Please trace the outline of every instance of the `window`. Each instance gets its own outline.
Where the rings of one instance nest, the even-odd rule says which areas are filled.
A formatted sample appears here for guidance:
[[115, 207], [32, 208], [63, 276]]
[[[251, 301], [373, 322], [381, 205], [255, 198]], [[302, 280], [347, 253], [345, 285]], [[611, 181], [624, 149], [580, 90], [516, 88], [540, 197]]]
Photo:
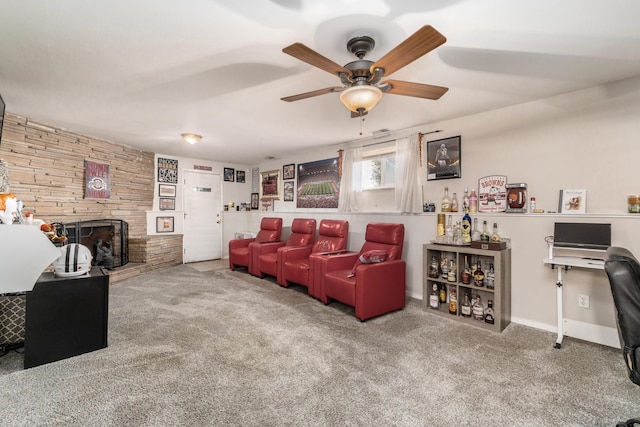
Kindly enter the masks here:
[[365, 151], [363, 154], [362, 167], [362, 186], [363, 190], [374, 189], [394, 188], [395, 184], [395, 143], [392, 142], [381, 147], [377, 145], [375, 149]]

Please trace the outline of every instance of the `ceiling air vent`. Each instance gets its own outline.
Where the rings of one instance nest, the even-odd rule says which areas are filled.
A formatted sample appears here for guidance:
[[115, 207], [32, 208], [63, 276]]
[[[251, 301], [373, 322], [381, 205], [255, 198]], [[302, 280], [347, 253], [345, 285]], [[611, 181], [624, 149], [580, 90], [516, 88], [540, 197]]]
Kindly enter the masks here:
[[372, 132], [373, 136], [376, 138], [382, 137], [390, 135], [391, 131], [391, 130], [384, 128]]

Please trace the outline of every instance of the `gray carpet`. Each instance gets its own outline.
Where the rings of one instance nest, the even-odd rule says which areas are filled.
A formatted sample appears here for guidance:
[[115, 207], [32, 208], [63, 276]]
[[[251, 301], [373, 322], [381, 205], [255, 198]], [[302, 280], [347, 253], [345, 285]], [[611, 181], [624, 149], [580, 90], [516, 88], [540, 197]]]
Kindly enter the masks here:
[[223, 261], [178, 266], [110, 285], [109, 348], [23, 371], [22, 356], [14, 353], [0, 359], [0, 422], [12, 426], [207, 426], [230, 425], [255, 426], [438, 426], [466, 425], [489, 426], [613, 426], [617, 421], [640, 415], [640, 388], [629, 382], [619, 350], [566, 338], [560, 351], [552, 348], [556, 335], [514, 324], [498, 334], [425, 313], [417, 301], [411, 301], [404, 310], [361, 323], [353, 315], [352, 308], [336, 303], [327, 306], [308, 297], [303, 287], [283, 289], [271, 281], [254, 278], [243, 272], [230, 272]]

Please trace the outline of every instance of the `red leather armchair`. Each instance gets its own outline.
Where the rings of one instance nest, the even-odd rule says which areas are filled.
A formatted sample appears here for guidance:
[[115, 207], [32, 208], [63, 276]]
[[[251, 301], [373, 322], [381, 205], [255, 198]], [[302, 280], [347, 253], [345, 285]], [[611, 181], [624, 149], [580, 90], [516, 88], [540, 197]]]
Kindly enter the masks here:
[[267, 242], [275, 242], [280, 241], [282, 229], [282, 218], [263, 218], [261, 221], [260, 229], [255, 238], [229, 240], [229, 261], [230, 269], [234, 270], [239, 266], [247, 267], [248, 271], [251, 271], [251, 244], [257, 244]]
[[[402, 254], [404, 235], [404, 224], [371, 223], [366, 226], [365, 242], [359, 253], [349, 253], [330, 256], [323, 258], [319, 268], [323, 274], [317, 290], [321, 301], [327, 304], [333, 299], [337, 300], [345, 304], [355, 307], [355, 316], [362, 321], [396, 310], [401, 309], [405, 306], [406, 292], [405, 284], [406, 264], [401, 258]], [[364, 254], [372, 251], [386, 251], [386, 259], [382, 262], [356, 265], [356, 261]]]
[[282, 276], [281, 269], [282, 264], [281, 260], [284, 252], [300, 247], [311, 247], [315, 239], [316, 227], [316, 219], [303, 219], [297, 218], [292, 221], [291, 232], [286, 242], [263, 243], [255, 247], [253, 254], [253, 270], [252, 274], [262, 278], [265, 274], [276, 277]]
[[293, 248], [283, 253], [282, 262], [282, 275], [278, 278], [278, 282], [281, 286], [288, 287], [291, 283], [295, 283], [308, 287], [308, 295], [315, 296], [314, 289], [314, 275], [312, 271], [315, 256], [322, 256], [322, 254], [345, 251], [347, 246], [349, 225], [348, 221], [340, 220], [321, 220], [318, 231], [319, 235], [315, 243], [312, 247], [299, 248]]

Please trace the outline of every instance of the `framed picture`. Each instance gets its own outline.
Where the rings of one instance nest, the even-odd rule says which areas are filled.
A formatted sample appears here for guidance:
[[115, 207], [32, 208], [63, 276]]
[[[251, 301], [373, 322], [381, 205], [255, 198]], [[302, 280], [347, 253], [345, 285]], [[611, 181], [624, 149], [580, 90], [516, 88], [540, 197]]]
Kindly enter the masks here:
[[457, 136], [448, 138], [427, 142], [427, 180], [433, 180], [455, 178], [461, 178], [461, 136]]
[[290, 202], [294, 201], [294, 181], [287, 181], [283, 183], [283, 196], [284, 194], [283, 200], [286, 202]]
[[339, 163], [339, 157], [304, 163], [297, 164], [297, 187], [296, 208], [337, 208], [339, 199], [340, 188]]
[[176, 185], [164, 184], [159, 184], [159, 196], [162, 197], [176, 197]]
[[161, 197], [159, 200], [159, 209], [162, 210], [175, 210], [175, 198], [165, 198]]
[[174, 217], [170, 216], [172, 217], [166, 216], [168, 217], [157, 217], [156, 220], [156, 232], [159, 233], [163, 233], [174, 232]]
[[224, 181], [230, 182], [234, 182], [234, 180], [235, 170], [232, 168], [226, 168], [225, 166], [224, 171]]
[[259, 193], [251, 193], [251, 198], [250, 207], [253, 211], [255, 209], [256, 211], [259, 207]]
[[178, 183], [178, 160], [174, 159], [158, 158], [158, 182], [173, 183]]
[[283, 180], [288, 180], [295, 179], [295, 164], [289, 164], [283, 166]]
[[281, 196], [280, 181], [280, 170], [273, 170], [271, 171], [266, 171], [260, 172], [260, 200], [279, 200]]
[[241, 170], [237, 170], [236, 173], [236, 182], [241, 183], [245, 183], [245, 171]]
[[586, 213], [586, 189], [562, 189], [559, 193], [559, 203], [558, 212], [564, 214], [582, 214]]

